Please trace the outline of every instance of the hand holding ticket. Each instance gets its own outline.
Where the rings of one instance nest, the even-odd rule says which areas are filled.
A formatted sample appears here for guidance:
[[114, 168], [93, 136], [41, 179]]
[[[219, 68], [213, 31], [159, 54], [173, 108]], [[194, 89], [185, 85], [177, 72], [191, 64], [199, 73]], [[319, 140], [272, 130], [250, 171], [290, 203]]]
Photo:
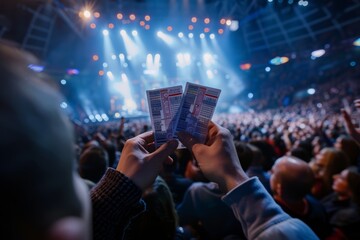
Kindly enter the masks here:
[[153, 90], [148, 90], [147, 94], [152, 125], [154, 130], [155, 138], [155, 145], [159, 146], [169, 140], [175, 138], [177, 139], [176, 133], [180, 131], [185, 131], [191, 134], [201, 142], [205, 142], [208, 124], [214, 113], [217, 102], [221, 92], [220, 89], [213, 88], [187, 82], [184, 93], [182, 95], [182, 87], [178, 86]]

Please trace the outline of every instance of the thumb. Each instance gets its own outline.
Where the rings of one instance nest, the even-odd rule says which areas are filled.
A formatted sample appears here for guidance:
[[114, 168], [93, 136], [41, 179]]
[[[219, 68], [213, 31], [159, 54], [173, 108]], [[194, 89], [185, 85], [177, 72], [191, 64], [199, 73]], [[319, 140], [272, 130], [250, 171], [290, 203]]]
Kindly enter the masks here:
[[153, 158], [158, 159], [162, 161], [166, 160], [170, 154], [171, 154], [175, 151], [179, 144], [177, 140], [170, 140], [170, 141], [160, 146], [160, 147], [150, 154], [149, 155]]

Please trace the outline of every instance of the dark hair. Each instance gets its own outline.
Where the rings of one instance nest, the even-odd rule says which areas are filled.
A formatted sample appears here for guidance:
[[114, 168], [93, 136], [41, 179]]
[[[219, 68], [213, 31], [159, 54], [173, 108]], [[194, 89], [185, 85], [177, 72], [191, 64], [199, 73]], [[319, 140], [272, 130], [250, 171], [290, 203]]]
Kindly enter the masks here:
[[256, 140], [248, 142], [253, 145], [259, 149], [264, 157], [264, 161], [263, 168], [264, 166], [264, 171], [269, 171], [272, 167], [274, 163], [276, 158], [276, 154], [274, 149], [272, 145], [266, 141], [264, 140]]
[[308, 163], [310, 162], [311, 158], [311, 154], [305, 149], [301, 147], [295, 147], [297, 148], [293, 148], [290, 152], [291, 156], [297, 157], [298, 158]]
[[347, 181], [350, 189], [352, 193], [352, 198], [353, 200], [357, 205], [360, 209], [360, 176], [359, 172], [349, 170], [347, 177]]
[[79, 161], [78, 171], [80, 176], [85, 179], [87, 179], [95, 183], [97, 183], [101, 178], [104, 174], [106, 170], [109, 165], [108, 155], [105, 149], [99, 146], [92, 146], [85, 150], [81, 155]]

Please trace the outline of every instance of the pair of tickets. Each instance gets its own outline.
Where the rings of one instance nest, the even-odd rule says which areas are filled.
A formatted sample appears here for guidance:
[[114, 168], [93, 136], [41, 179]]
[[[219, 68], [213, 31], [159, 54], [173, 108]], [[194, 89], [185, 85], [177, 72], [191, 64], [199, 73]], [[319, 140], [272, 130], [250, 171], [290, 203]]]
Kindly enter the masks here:
[[222, 90], [188, 82], [187, 81], [184, 93], [181, 85], [170, 87], [146, 91], [150, 115], [152, 127], [154, 132], [156, 148], [171, 139], [177, 139], [177, 132], [184, 131], [189, 133], [195, 137], [201, 142], [204, 143], [206, 139], [208, 128], [208, 124], [214, 113], [217, 102]]

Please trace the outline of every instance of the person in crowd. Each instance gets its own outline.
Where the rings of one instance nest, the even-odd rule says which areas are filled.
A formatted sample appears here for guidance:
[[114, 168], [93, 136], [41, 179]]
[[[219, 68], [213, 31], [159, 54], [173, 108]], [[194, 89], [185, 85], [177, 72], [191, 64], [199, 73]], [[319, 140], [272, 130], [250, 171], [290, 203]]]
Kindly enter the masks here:
[[[176, 206], [183, 200], [183, 197], [188, 188], [190, 187], [193, 182], [194, 181], [190, 179], [185, 177], [184, 174], [179, 173], [179, 162], [178, 155], [174, 153], [174, 154], [170, 155], [173, 160], [172, 164], [164, 164], [162, 169], [160, 173], [160, 176], [164, 179], [171, 191], [174, 202]], [[180, 151], [187, 150], [188, 149], [181, 149], [182, 150]], [[179, 151], [180, 149], [177, 149], [175, 152]]]
[[293, 217], [301, 220], [305, 223], [316, 233], [319, 238], [323, 239], [331, 234], [325, 209], [321, 202], [310, 195], [315, 178], [311, 169], [306, 162], [292, 156], [285, 156], [278, 159], [272, 167], [270, 180], [273, 197], [286, 213]]
[[265, 159], [262, 153], [259, 148], [250, 143], [246, 145], [251, 149], [252, 155], [252, 159], [250, 165], [246, 171], [245, 169], [246, 174], [250, 177], [258, 177], [259, 180], [263, 185], [268, 192], [271, 193], [270, 182], [270, 176], [269, 172], [264, 170], [264, 163]]
[[292, 218], [282, 210], [280, 206], [276, 203], [257, 178], [249, 178], [243, 170], [239, 161], [230, 131], [210, 121], [208, 132], [208, 136], [205, 144], [199, 143], [197, 139], [185, 132], [179, 132], [178, 135], [180, 140], [187, 148], [191, 150], [195, 157], [201, 170], [209, 180], [218, 184], [220, 190], [225, 194], [222, 199], [232, 210], [235, 216], [241, 223], [246, 239], [318, 239], [315, 233], [303, 222], [298, 219]]
[[[182, 202], [177, 207], [181, 226], [182, 226], [198, 239], [222, 239], [231, 236], [235, 239], [243, 239], [244, 237], [240, 223], [235, 217], [230, 207], [225, 204], [221, 199], [223, 194], [216, 183], [210, 181], [206, 178], [197, 164], [191, 164], [192, 172], [196, 172], [196, 179], [186, 192]], [[253, 155], [251, 150], [246, 143], [235, 141], [234, 143], [237, 156], [244, 161], [246, 167], [252, 160]], [[188, 163], [194, 163], [192, 160]], [[218, 222], [220, 218], [222, 221]]]
[[146, 210], [131, 222], [126, 231], [124, 239], [128, 240], [149, 239], [176, 240], [184, 239], [184, 234], [182, 229], [178, 223], [178, 218], [171, 192], [165, 181], [159, 176], [155, 179], [154, 183], [143, 192], [142, 197], [146, 205]]
[[357, 168], [360, 157], [360, 146], [356, 141], [356, 140], [349, 136], [345, 135], [340, 135], [336, 140], [334, 147], [339, 150], [342, 150], [347, 156], [348, 157], [350, 166]]
[[79, 174], [82, 178], [90, 181], [96, 184], [101, 178], [104, 174], [106, 170], [109, 166], [109, 160], [107, 151], [102, 147], [100, 146], [93, 146], [88, 148], [81, 154], [78, 165], [78, 170]]
[[315, 183], [311, 191], [314, 197], [320, 200], [324, 197], [332, 192], [333, 175], [339, 173], [344, 169], [349, 166], [349, 162], [347, 157], [343, 151], [332, 148], [327, 147], [322, 149], [312, 162], [309, 163], [315, 175]]
[[330, 224], [334, 229], [334, 233], [332, 235], [333, 238], [328, 239], [360, 239], [360, 228], [359, 230], [360, 222], [360, 175], [355, 168], [350, 167], [350, 168], [345, 169], [340, 173], [334, 175], [334, 181], [332, 187], [334, 192], [323, 199], [322, 202], [328, 214], [328, 220]]

